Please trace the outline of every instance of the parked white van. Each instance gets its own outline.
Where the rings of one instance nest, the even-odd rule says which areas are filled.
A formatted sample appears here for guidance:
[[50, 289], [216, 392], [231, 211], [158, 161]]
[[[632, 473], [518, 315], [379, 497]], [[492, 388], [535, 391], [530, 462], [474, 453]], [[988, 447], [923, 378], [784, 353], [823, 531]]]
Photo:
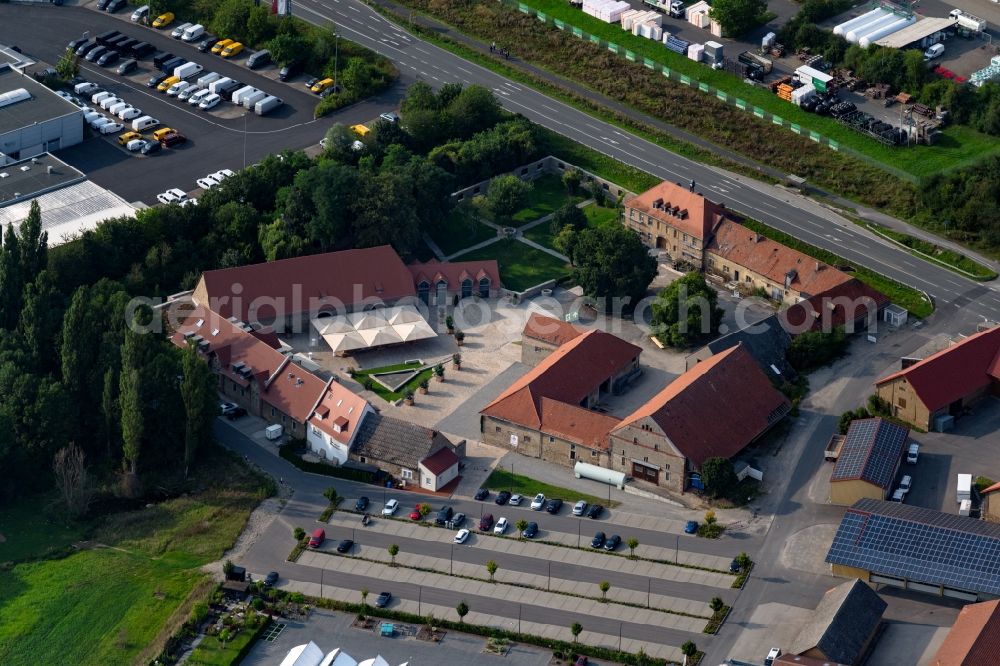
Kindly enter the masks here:
[[133, 131], [140, 132], [149, 128], [161, 124], [158, 120], [148, 115], [132, 120], [132, 127]]
[[184, 30], [181, 39], [186, 42], [191, 42], [195, 41], [203, 36], [205, 32], [204, 26], [200, 24], [195, 24]]
[[150, 5], [143, 5], [134, 10], [131, 16], [131, 20], [134, 24], [145, 20], [149, 16], [150, 10]]
[[179, 79], [185, 80], [197, 75], [204, 70], [202, 66], [193, 62], [189, 62], [177, 67], [173, 71], [173, 75]]
[[928, 48], [924, 53], [924, 60], [927, 61], [935, 59], [939, 57], [944, 53], [945, 49], [944, 45], [940, 43], [936, 43]]
[[97, 84], [90, 82], [85, 82], [74, 85], [74, 92], [79, 95], [89, 95], [99, 90], [99, 86]]
[[94, 94], [91, 99], [92, 103], [98, 104], [105, 99], [112, 96], [112, 93], [105, 91], [101, 91]]

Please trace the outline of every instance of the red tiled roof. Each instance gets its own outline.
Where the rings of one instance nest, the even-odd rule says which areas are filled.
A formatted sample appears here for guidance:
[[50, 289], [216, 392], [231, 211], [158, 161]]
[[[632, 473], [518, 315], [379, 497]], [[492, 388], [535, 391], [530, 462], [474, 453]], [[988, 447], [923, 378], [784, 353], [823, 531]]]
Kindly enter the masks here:
[[187, 338], [188, 334], [201, 336], [208, 346], [198, 347], [203, 356], [217, 355], [220, 366], [220, 371], [224, 376], [246, 387], [250, 381], [233, 367], [241, 362], [250, 371], [250, 375], [260, 384], [262, 400], [301, 423], [305, 422], [324, 390], [325, 382], [304, 369], [276, 350], [218, 314], [198, 305], [171, 337], [171, 341], [180, 348], [188, 345]]
[[847, 324], [848, 306], [853, 310], [854, 320], [866, 318], [872, 305], [877, 312], [890, 303], [888, 297], [857, 279], [853, 278], [819, 294], [815, 295], [784, 310], [781, 315], [785, 329], [793, 335], [811, 330], [831, 329]]
[[978, 603], [970, 604], [963, 607], [953, 626], [941, 644], [930, 666], [983, 666], [997, 663], [1000, 658], [1000, 615], [997, 611], [1000, 606], [1000, 599]]
[[654, 420], [674, 446], [697, 468], [710, 457], [731, 458], [788, 412], [790, 406], [786, 398], [776, 390], [741, 343], [696, 365], [681, 375], [658, 394], [622, 421], [621, 428], [649, 416]]
[[[591, 330], [561, 346], [523, 376], [480, 412], [483, 414], [535, 429], [546, 430], [546, 419], [550, 417], [563, 428], [573, 431], [574, 441], [584, 442], [602, 438], [604, 433], [596, 432], [605, 426], [604, 420], [585, 420], [560, 408], [543, 403], [543, 399], [577, 406], [604, 381], [616, 374], [640, 354], [641, 348], [610, 334], [596, 330]], [[581, 428], [596, 428], [594, 433], [582, 431]]]
[[758, 234], [735, 222], [726, 220], [719, 225], [707, 251], [757, 274], [761, 275], [778, 284], [785, 284], [788, 278], [788, 287], [799, 292], [806, 297], [822, 294], [851, 279], [847, 274], [804, 254]]
[[433, 475], [438, 476], [459, 463], [459, 458], [450, 447], [443, 447], [431, 455], [421, 460], [419, 464], [426, 468]]
[[309, 419], [309, 424], [315, 426], [337, 441], [343, 444], [350, 443], [368, 408], [368, 402], [334, 380], [327, 386], [312, 415]]
[[[227, 317], [234, 315], [244, 321], [272, 317], [274, 309], [270, 302], [280, 298], [286, 315], [307, 312], [311, 299], [326, 299], [349, 306], [359, 304], [366, 299], [394, 300], [415, 294], [412, 277], [400, 258], [390, 245], [325, 253], [239, 267], [207, 271], [201, 276], [210, 302], [202, 304]], [[259, 315], [252, 317], [248, 311], [255, 299], [260, 299]], [[234, 299], [239, 303], [234, 309]]]
[[491, 282], [491, 289], [498, 289], [501, 285], [497, 261], [492, 259], [476, 261], [442, 262], [433, 259], [426, 263], [414, 262], [408, 266], [414, 285], [418, 284], [420, 280], [425, 279], [430, 283], [433, 291], [433, 285], [442, 278], [447, 282], [449, 289], [458, 290], [464, 278], [472, 279], [474, 294], [481, 277], [487, 277]]
[[[702, 195], [691, 191], [688, 187], [665, 181], [638, 195], [624, 200], [625, 208], [633, 208], [701, 240], [707, 240], [725, 215], [725, 207], [710, 201]], [[656, 201], [664, 208], [678, 209], [676, 215], [659, 208], [653, 208]]]
[[608, 446], [607, 434], [621, 422], [618, 418], [568, 403], [543, 397], [539, 401], [543, 430], [548, 433], [593, 449], [606, 450]]
[[576, 338], [583, 334], [583, 331], [577, 328], [570, 323], [551, 317], [536, 313], [532, 313], [525, 325], [522, 336], [539, 340], [559, 346]]
[[1000, 490], [1000, 482], [998, 482], [981, 491], [980, 490], [980, 495], [984, 495]]
[[1000, 349], [1000, 325], [975, 334], [914, 364], [908, 368], [878, 380], [876, 386], [899, 379], [908, 381], [919, 398], [931, 412], [935, 411], [990, 385], [995, 380], [1000, 380], [1000, 376], [997, 372], [998, 356]]

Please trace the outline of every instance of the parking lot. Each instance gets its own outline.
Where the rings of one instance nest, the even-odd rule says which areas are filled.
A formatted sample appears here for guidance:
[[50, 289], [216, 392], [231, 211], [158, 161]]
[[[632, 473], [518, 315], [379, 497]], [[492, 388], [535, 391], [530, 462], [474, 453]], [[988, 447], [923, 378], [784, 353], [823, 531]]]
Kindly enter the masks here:
[[154, 71], [151, 56], [140, 61], [138, 71], [124, 77], [115, 74], [116, 65], [105, 67], [81, 60], [81, 75], [187, 137], [186, 144], [146, 157], [133, 155], [117, 144], [116, 136], [95, 134], [78, 146], [59, 152], [59, 157], [129, 201], [155, 202], [156, 194], [174, 186], [188, 192], [197, 188], [196, 179], [224, 168], [237, 170], [269, 154], [316, 145], [333, 122], [348, 124], [371, 121], [382, 112], [396, 108], [405, 89], [401, 83], [387, 92], [316, 121], [312, 116], [317, 98], [304, 88], [305, 73], [286, 83], [278, 81], [274, 64], [253, 72], [244, 65], [249, 50], [230, 60], [196, 50], [196, 43], [189, 44], [170, 38], [170, 30], [161, 31], [130, 23], [128, 11], [112, 15], [83, 7], [0, 5], [0, 42], [17, 45], [26, 54], [40, 61], [56, 63], [69, 43], [87, 32], [92, 36], [114, 29], [203, 66], [206, 73], [213, 71], [281, 98], [286, 104], [263, 118], [227, 102], [206, 113], [145, 85]]

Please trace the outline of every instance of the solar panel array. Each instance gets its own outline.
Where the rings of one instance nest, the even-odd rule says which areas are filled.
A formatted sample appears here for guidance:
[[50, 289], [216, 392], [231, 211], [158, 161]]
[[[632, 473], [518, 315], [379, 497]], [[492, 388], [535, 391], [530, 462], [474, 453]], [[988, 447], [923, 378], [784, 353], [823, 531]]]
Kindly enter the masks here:
[[976, 519], [893, 503], [867, 499], [858, 502], [846, 512], [826, 558], [827, 562], [849, 566], [884, 575], [975, 592], [1000, 595], [1000, 526], [984, 523]]
[[862, 479], [887, 489], [891, 484], [908, 438], [908, 429], [879, 418], [852, 421], [830, 480]]

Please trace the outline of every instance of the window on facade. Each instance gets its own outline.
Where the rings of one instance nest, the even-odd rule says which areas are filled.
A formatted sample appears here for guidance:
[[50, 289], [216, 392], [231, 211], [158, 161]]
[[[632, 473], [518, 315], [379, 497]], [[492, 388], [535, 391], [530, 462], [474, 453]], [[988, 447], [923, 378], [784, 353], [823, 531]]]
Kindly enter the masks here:
[[633, 444], [637, 444], [638, 442], [637, 443], [637, 438], [635, 437], [633, 437]]
[[901, 397], [897, 399], [897, 402], [899, 407], [904, 408], [906, 408], [906, 399]]
[[752, 281], [752, 277], [748, 275], [748, 276], [745, 277], [745, 282], [747, 283], [751, 283]]
[[648, 457], [644, 457], [643, 460], [643, 462], [648, 463]]
[[569, 453], [569, 459], [573, 460], [576, 458], [576, 454], [574, 450], [571, 450]]
[[497, 426], [495, 430], [497, 433], [501, 432], [501, 427]]
[[592, 457], [596, 457], [599, 455], [598, 451], [594, 450], [591, 451], [591, 455]]
[[489, 277], [484, 277], [479, 280], [479, 293], [480, 297], [485, 298], [489, 298], [490, 294], [490, 289], [491, 283]]
[[402, 469], [401, 472], [401, 477], [404, 479], [408, 480], [412, 480], [413, 476], [413, 472], [411, 470], [407, 469]]
[[273, 418], [276, 414], [276, 411], [273, 406], [271, 409], [271, 415]]
[[658, 444], [655, 444], [653, 445], [654, 451], [658, 451]]
[[462, 298], [466, 298], [472, 295], [472, 279], [464, 279], [461, 284], [461, 294]]
[[555, 440], [553, 436], [549, 436], [549, 442], [551, 443], [555, 441]]
[[621, 458], [621, 462], [622, 466], [625, 466], [626, 462], [626, 458], [624, 456]]
[[531, 441], [531, 437], [527, 435], [526, 434], [523, 438], [524, 443], [525, 442], [529, 442]]
[[366, 457], [362, 456], [359, 459], [362, 464], [366, 463]]
[[311, 426], [311, 432], [315, 435], [319, 436], [321, 434], [319, 429], [315, 426]]
[[575, 444], [570, 444], [570, 450], [575, 450]]

